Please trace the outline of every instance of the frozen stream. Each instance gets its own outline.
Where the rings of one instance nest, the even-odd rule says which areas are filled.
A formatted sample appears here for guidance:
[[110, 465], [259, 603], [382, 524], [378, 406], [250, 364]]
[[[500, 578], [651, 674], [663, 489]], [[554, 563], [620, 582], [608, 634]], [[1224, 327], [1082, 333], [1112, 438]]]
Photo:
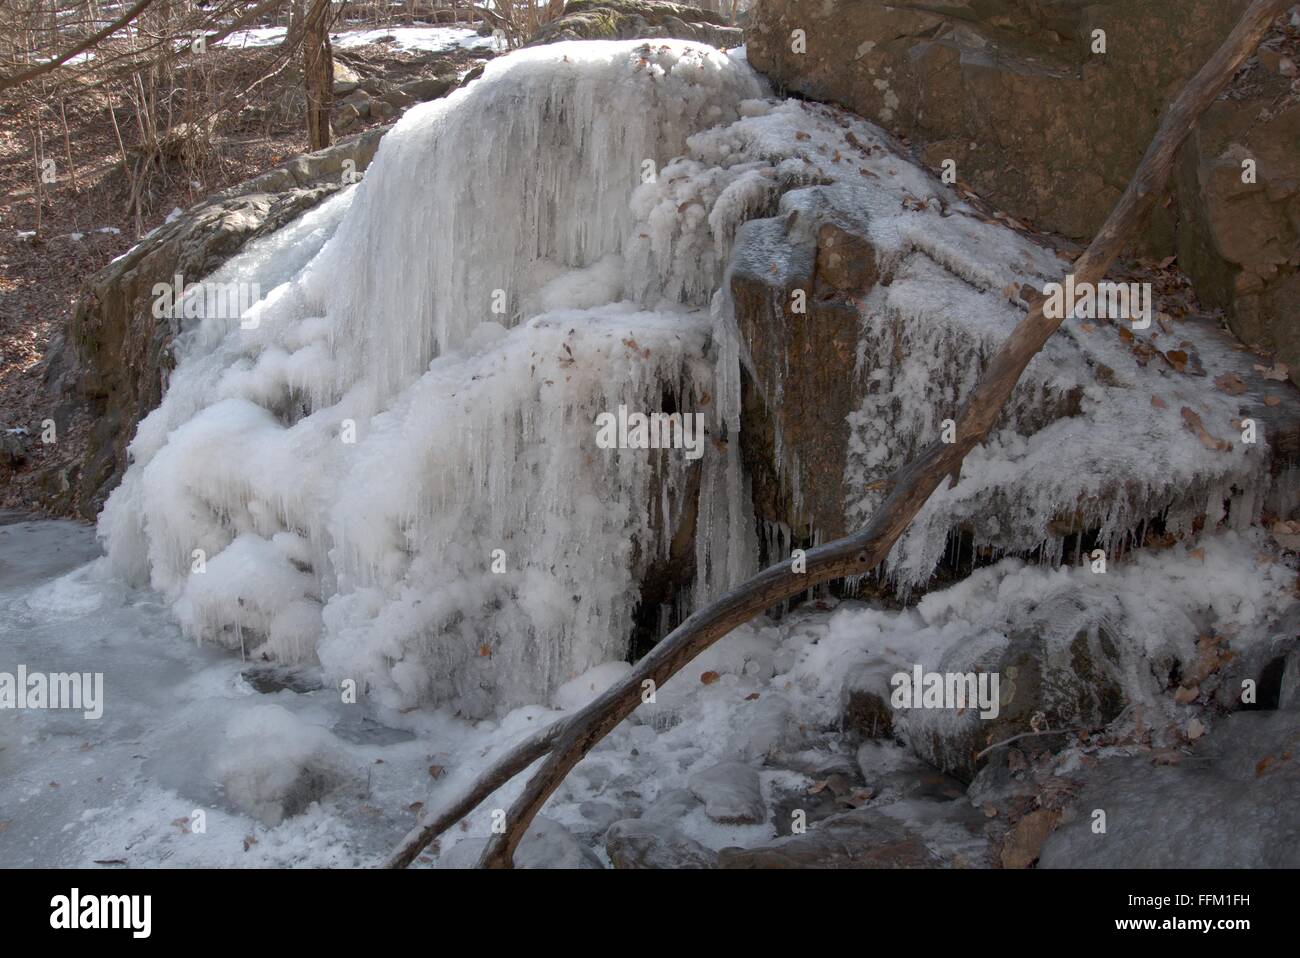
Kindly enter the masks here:
[[[609, 662], [560, 687], [550, 704], [517, 708], [496, 721], [465, 721], [443, 706], [400, 712], [344, 702], [339, 689], [322, 685], [319, 669], [241, 662], [238, 652], [188, 641], [157, 594], [131, 590], [109, 576], [89, 526], [9, 515], [0, 517], [0, 672], [103, 672], [103, 717], [89, 721], [78, 711], [0, 710], [0, 866], [362, 866], [376, 863], [415, 822], [424, 801], [438, 801], [535, 725], [583, 704], [629, 667]], [[1259, 537], [1226, 534], [1203, 539], [1206, 560], [1191, 567], [1167, 556], [1143, 557], [1133, 576], [1091, 576], [1085, 570], [1043, 569], [1009, 559], [900, 613], [845, 602], [742, 628], [701, 656], [599, 745], [557, 792], [516, 856], [520, 866], [608, 866], [604, 835], [611, 823], [630, 818], [670, 823], [675, 840], [697, 849], [764, 846], [787, 829], [791, 806], [812, 807], [826, 777], [839, 773], [867, 785], [872, 795], [861, 813], [919, 830], [929, 851], [946, 860], [978, 865], [986, 851], [968, 799], [894, 744], [850, 747], [838, 730], [843, 682], [866, 671], [885, 675], [914, 661], [932, 669], [959, 646], [975, 647], [1064, 594], [1132, 605], [1144, 594], [1148, 614], [1170, 624], [1217, 580], [1225, 626], [1287, 604], [1279, 587], [1287, 575], [1231, 577], [1261, 545]], [[1152, 846], [1140, 856], [1154, 864], [1258, 863], [1289, 861], [1285, 836], [1296, 827], [1288, 792], [1297, 730], [1293, 676], [1283, 694], [1291, 709], [1226, 718], [1180, 768], [1153, 768], [1144, 750], [1088, 748], [1061, 753], [1052, 775], [1084, 777], [1116, 816], [1116, 835], [1147, 835]], [[754, 770], [764, 819], [755, 824], [719, 824], [691, 791], [699, 775], [721, 764]], [[472, 865], [489, 832], [492, 810], [509, 806], [517, 781], [489, 800], [420, 863], [448, 868]], [[1047, 848], [1055, 863], [1110, 863], [1122, 851], [1071, 825]], [[1212, 845], [1180, 838], [1208, 813], [1219, 824], [1244, 815], [1253, 822], [1244, 840]], [[1096, 758], [1113, 759], [1104, 774], [1085, 773]]]

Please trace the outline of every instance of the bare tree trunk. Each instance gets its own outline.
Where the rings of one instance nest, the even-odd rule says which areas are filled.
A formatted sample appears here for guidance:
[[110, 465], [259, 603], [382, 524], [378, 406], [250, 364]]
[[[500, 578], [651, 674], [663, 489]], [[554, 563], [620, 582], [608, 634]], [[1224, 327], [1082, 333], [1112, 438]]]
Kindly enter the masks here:
[[316, 151], [329, 146], [331, 142], [330, 118], [332, 110], [333, 67], [331, 46], [328, 31], [332, 21], [330, 0], [314, 0], [304, 20], [303, 56], [309, 150]]
[[[570, 770], [604, 737], [640, 704], [643, 688], [659, 688], [691, 660], [730, 631], [782, 601], [826, 581], [869, 572], [885, 559], [892, 546], [945, 477], [956, 477], [966, 455], [984, 441], [1027, 365], [1063, 321], [1045, 316], [1041, 297], [997, 352], [958, 417], [955, 443], [936, 442], [890, 478], [888, 498], [866, 527], [849, 536], [807, 552], [805, 573], [796, 573], [789, 562], [770, 567], [691, 616], [647, 654], [627, 676], [587, 706], [519, 744], [458, 796], [429, 812], [386, 862], [389, 867], [405, 867], [435, 838], [505, 782], [549, 752], [507, 814], [505, 831], [491, 838], [478, 865], [484, 868], [512, 868], [513, 854], [530, 823]], [[1168, 182], [1178, 150], [1200, 116], [1262, 40], [1274, 20], [1293, 0], [1254, 0], [1228, 38], [1167, 109], [1159, 129], [1129, 185], [1096, 237], [1074, 266], [1075, 285], [1097, 283]]]

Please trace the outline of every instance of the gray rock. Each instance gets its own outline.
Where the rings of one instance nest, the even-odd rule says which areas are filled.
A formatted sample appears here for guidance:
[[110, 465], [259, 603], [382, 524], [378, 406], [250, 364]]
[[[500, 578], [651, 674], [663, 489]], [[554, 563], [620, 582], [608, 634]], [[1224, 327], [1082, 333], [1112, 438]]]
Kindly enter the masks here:
[[673, 789], [662, 794], [648, 806], [642, 816], [643, 820], [676, 821], [701, 805], [701, 801], [693, 792], [686, 789]]
[[534, 820], [517, 848], [514, 858], [515, 867], [523, 869], [599, 869], [604, 867], [597, 855], [564, 826], [548, 818], [538, 816]]
[[[1039, 859], [1039, 868], [1300, 868], [1300, 712], [1289, 710], [1236, 712], [1215, 721], [1206, 737], [1175, 765], [1154, 765], [1146, 754], [1110, 759], [1092, 772], [1077, 801], [1073, 820], [1060, 825], [1044, 844]], [[1095, 811], [1105, 813], [1105, 833], [1094, 831]]]
[[690, 787], [693, 793], [705, 803], [706, 814], [715, 821], [730, 824], [757, 824], [767, 819], [758, 773], [751, 766], [738, 762], [724, 762], [694, 775], [690, 780]]
[[603, 833], [615, 822], [624, 817], [615, 806], [606, 802], [594, 801], [587, 801], [580, 804], [578, 810], [582, 816], [591, 826], [591, 830]]
[[349, 66], [335, 59], [333, 66], [334, 73], [333, 92], [334, 97], [342, 97], [356, 90], [362, 78]]
[[30, 457], [29, 442], [29, 437], [23, 433], [16, 430], [0, 427], [0, 475], [5, 475], [21, 466]]
[[454, 79], [442, 77], [431, 77], [414, 80], [404, 84], [399, 88], [399, 92], [413, 102], [424, 102], [442, 97], [456, 87]]
[[627, 819], [614, 823], [606, 834], [606, 850], [615, 868], [626, 869], [709, 869], [716, 867], [717, 855], [665, 821]]

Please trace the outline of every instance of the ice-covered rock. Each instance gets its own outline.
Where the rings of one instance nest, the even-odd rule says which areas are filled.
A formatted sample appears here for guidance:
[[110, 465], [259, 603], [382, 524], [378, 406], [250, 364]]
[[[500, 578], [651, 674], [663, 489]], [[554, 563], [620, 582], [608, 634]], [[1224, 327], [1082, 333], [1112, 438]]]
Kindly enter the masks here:
[[690, 789], [705, 805], [706, 814], [715, 821], [730, 824], [756, 824], [766, 819], [766, 808], [757, 771], [747, 764], [732, 761], [718, 764], [695, 774], [690, 780]]
[[533, 822], [516, 850], [514, 860], [516, 868], [533, 869], [599, 869], [604, 867], [594, 852], [569, 830], [557, 822], [545, 816], [538, 816]]
[[668, 822], [653, 820], [628, 819], [614, 823], [607, 832], [605, 838], [607, 852], [614, 867], [621, 869], [708, 869], [716, 867], [717, 854], [690, 838]]
[[[1300, 866], [1300, 808], [1295, 800], [1300, 791], [1300, 712], [1291, 709], [1236, 713], [1219, 719], [1208, 735], [1176, 764], [1153, 764], [1149, 754], [1110, 758], [1091, 772], [1077, 802], [1078, 815], [1058, 827], [1042, 847], [1039, 868], [1259, 868]], [[1104, 831], [1097, 828], [1097, 809], [1104, 813]]]
[[225, 741], [214, 761], [213, 774], [224, 788], [226, 797], [244, 812], [270, 826], [278, 825], [284, 818], [298, 814], [343, 782], [345, 773], [337, 760], [342, 749], [327, 730], [311, 724], [279, 705], [266, 704], [236, 715], [227, 728]]

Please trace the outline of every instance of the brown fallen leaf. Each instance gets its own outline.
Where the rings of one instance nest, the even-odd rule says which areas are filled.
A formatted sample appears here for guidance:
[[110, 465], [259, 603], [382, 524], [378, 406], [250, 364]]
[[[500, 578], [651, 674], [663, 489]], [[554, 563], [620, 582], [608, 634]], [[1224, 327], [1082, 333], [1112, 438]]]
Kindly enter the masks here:
[[718, 672], [709, 670], [700, 675], [700, 680], [702, 684], [709, 685], [717, 682], [720, 677]]
[[1204, 563], [1205, 559], [1205, 554], [1203, 549], [1197, 548], [1188, 551], [1188, 556], [1197, 559]]
[[1285, 363], [1278, 362], [1271, 368], [1258, 364], [1253, 367], [1258, 371], [1260, 371], [1263, 378], [1276, 381], [1284, 381], [1289, 378], [1289, 367]]
[[1180, 686], [1175, 693], [1174, 698], [1177, 703], [1185, 705], [1195, 701], [1199, 696], [1200, 691], [1198, 685]]
[[1267, 406], [1274, 407], [1278, 406], [1281, 401], [1279, 397], [1272, 395], [1270, 395], [1265, 397], [1264, 401]]
[[1185, 351], [1179, 350], [1172, 350], [1164, 354], [1166, 358], [1175, 371], [1182, 372], [1185, 370], [1188, 360], [1188, 355]]
[[1153, 408], [1162, 409], [1167, 408], [1166, 402], [1158, 396], [1151, 396], [1150, 402]]
[[1231, 447], [1230, 443], [1219, 439], [1210, 434], [1205, 428], [1200, 416], [1194, 411], [1185, 405], [1181, 410], [1181, 415], [1184, 421], [1185, 428], [1194, 433], [1206, 449], [1217, 451], [1229, 451]]
[[1229, 395], [1240, 395], [1246, 391], [1246, 385], [1235, 373], [1227, 373], [1217, 377], [1214, 381], [1214, 386], [1221, 391]]
[[248, 835], [243, 838], [243, 849], [246, 853], [251, 847], [251, 846], [258, 843], [258, 839], [252, 835]]
[[1040, 809], [1025, 815], [1007, 835], [1002, 848], [1000, 857], [1003, 868], [1027, 868], [1038, 859], [1042, 846], [1055, 827], [1060, 815], [1060, 811]]

